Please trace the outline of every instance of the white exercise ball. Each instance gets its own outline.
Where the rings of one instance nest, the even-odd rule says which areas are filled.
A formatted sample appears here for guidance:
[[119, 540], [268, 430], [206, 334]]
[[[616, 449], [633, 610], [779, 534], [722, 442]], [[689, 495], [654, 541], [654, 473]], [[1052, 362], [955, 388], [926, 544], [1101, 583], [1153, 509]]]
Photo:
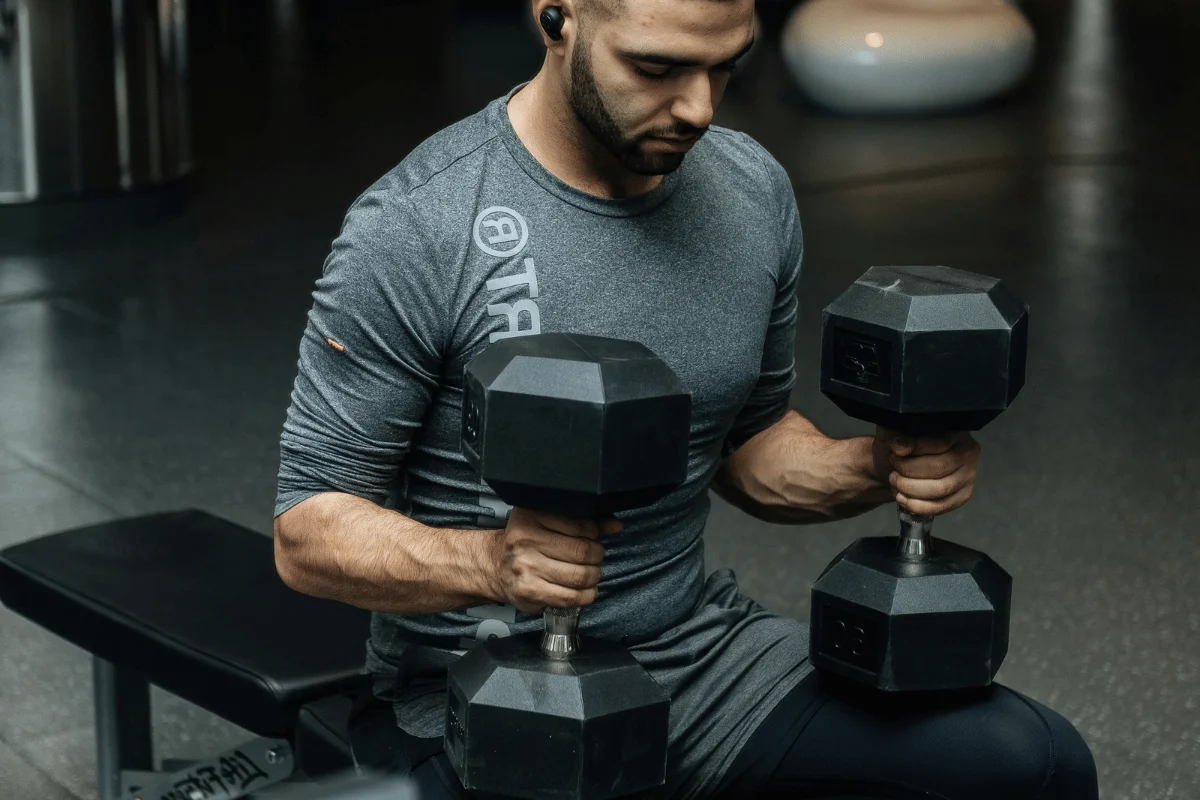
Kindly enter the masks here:
[[815, 103], [843, 113], [903, 113], [948, 110], [976, 104], [1009, 91], [1028, 73], [1035, 49], [1035, 34], [1026, 16], [1008, 0], [809, 0], [792, 11], [783, 34], [783, 52], [787, 66], [801, 88]]

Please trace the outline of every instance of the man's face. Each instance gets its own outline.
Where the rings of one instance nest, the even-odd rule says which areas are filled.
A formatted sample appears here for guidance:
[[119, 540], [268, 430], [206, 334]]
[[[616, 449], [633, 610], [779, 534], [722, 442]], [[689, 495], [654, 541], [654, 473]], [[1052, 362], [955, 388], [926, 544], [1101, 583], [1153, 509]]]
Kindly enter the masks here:
[[634, 175], [663, 175], [678, 169], [688, 151], [707, 130], [718, 107], [736, 61], [752, 44], [754, 0], [733, 0], [719, 3], [708, 0], [628, 0], [620, 16], [610, 19], [595, 13], [583, 23], [571, 56], [570, 99], [575, 115], [607, 151]]

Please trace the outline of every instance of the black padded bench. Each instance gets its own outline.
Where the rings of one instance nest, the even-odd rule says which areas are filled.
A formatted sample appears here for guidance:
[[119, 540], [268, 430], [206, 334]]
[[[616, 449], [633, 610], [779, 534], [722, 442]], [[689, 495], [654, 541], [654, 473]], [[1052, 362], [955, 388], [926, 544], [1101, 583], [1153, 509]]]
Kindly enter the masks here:
[[[302, 595], [285, 586], [275, 570], [272, 541], [267, 537], [200, 511], [193, 510], [121, 520], [53, 534], [0, 551], [0, 599], [6, 606], [94, 655], [99, 800], [189, 796], [189, 787], [204, 787], [203, 797], [239, 797], [299, 774], [316, 777], [353, 766], [345, 730], [354, 692], [360, 687], [370, 615], [359, 609]], [[156, 685], [254, 733], [259, 737], [239, 748], [169, 773], [156, 771], [151, 750], [149, 684]]]

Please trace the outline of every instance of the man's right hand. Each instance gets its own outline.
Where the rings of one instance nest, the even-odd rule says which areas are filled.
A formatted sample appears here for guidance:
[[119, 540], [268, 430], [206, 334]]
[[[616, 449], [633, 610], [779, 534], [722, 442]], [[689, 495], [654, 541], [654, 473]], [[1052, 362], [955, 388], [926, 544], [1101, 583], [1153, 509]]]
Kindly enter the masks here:
[[577, 519], [558, 514], [515, 508], [511, 511], [505, 530], [496, 531], [493, 545], [495, 570], [493, 585], [498, 598], [524, 613], [534, 613], [548, 606], [564, 608], [584, 607], [595, 602], [605, 548], [597, 541], [600, 537], [619, 533], [623, 526], [614, 518], [599, 521]]

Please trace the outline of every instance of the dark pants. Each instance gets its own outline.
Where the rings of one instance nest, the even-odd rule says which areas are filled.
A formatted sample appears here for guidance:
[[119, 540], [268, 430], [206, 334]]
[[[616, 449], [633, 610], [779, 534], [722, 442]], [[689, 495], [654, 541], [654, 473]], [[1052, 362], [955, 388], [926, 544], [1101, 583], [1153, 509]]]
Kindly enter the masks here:
[[[714, 795], [727, 798], [770, 797], [808, 798], [855, 797], [939, 800], [1098, 800], [1096, 766], [1087, 745], [1069, 722], [1045, 706], [1002, 686], [969, 692], [896, 696], [881, 696], [814, 674], [789, 694], [750, 738]], [[350, 732], [360, 766], [412, 774], [424, 798], [467, 798], [440, 746], [440, 741], [411, 738], [398, 729], [390, 704], [366, 702], [356, 716]]]

